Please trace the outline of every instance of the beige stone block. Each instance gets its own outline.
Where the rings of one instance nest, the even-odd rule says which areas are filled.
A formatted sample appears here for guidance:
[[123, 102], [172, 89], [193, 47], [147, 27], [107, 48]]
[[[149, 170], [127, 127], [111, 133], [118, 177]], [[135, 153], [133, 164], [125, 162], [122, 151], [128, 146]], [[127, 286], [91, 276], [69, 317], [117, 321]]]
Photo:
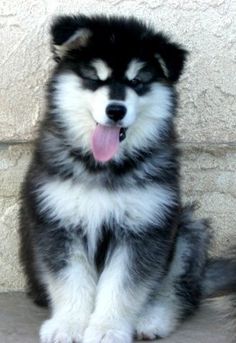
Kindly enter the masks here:
[[0, 198], [0, 209], [1, 213], [0, 218], [1, 235], [0, 246], [0, 273], [1, 277], [0, 282], [0, 291], [16, 290], [24, 288], [24, 280], [19, 262], [18, 255], [18, 234], [17, 230], [18, 226], [18, 217], [19, 204], [16, 198]]
[[212, 220], [212, 224], [216, 237], [216, 246], [218, 250], [235, 242], [236, 243], [236, 158], [236, 147], [228, 147], [224, 146], [212, 147], [195, 147], [190, 145], [184, 147], [184, 153], [182, 159], [182, 186], [184, 193], [184, 200], [192, 202], [196, 201], [199, 205], [197, 212], [198, 216], [209, 218]]
[[19, 195], [20, 185], [22, 181], [28, 165], [30, 156], [30, 147], [23, 145], [8, 146], [6, 145], [0, 145], [0, 232], [1, 236], [0, 245], [0, 291], [22, 289], [24, 285], [24, 281], [18, 259], [18, 222], [19, 200]]
[[48, 75], [49, 63], [49, 51], [47, 41], [48, 19], [48, 14], [46, 6], [46, 2], [33, 0], [19, 1], [3, 1], [0, 5], [0, 21], [1, 19], [0, 31], [1, 41], [4, 48], [0, 49], [0, 119], [0, 141], [27, 141], [33, 137], [39, 115], [42, 110], [43, 91], [44, 85]]
[[60, 13], [74, 13], [78, 12], [88, 14], [95, 13], [132, 14], [154, 24], [157, 29], [166, 31], [171, 36], [189, 49], [190, 53], [186, 70], [179, 87], [181, 104], [178, 123], [182, 140], [186, 142], [235, 142], [236, 111], [235, 40], [235, 20], [236, 2], [227, 0], [201, 1], [203, 0], [189, 1], [175, 0], [171, 1], [157, 0], [142, 1], [122, 0], [71, 0], [45, 1], [27, 0], [21, 1], [14, 0], [10, 1], [2, 1], [0, 5], [0, 33], [3, 49], [0, 50], [0, 141], [27, 141], [32, 139], [35, 135], [38, 119], [43, 111], [43, 92], [48, 75], [51, 63], [48, 38], [48, 26], [52, 15]]

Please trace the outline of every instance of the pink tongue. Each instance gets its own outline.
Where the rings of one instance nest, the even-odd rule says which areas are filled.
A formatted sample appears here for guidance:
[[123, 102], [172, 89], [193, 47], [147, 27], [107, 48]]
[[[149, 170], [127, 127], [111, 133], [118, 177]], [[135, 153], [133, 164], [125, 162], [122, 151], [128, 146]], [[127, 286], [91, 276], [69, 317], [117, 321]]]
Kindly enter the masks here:
[[105, 126], [98, 124], [92, 136], [92, 150], [94, 157], [97, 161], [104, 162], [108, 161], [109, 160], [114, 156], [118, 149], [119, 145], [119, 138], [120, 128], [118, 127], [111, 127]]

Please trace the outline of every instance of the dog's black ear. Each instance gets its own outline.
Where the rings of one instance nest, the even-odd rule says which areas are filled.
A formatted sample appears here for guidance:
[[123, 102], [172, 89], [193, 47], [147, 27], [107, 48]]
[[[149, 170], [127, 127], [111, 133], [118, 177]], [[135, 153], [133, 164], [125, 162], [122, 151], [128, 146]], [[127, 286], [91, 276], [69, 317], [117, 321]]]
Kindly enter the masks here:
[[52, 45], [52, 49], [55, 61], [59, 62], [66, 54], [70, 50], [75, 49], [79, 49], [86, 46], [92, 33], [86, 26], [87, 22], [86, 21], [86, 17], [81, 16], [77, 17], [73, 16], [61, 16], [56, 18], [51, 26]]
[[157, 43], [155, 56], [158, 60], [162, 68], [164, 74], [166, 78], [172, 82], [177, 82], [182, 73], [188, 52], [178, 44], [170, 42], [167, 38], [161, 35], [157, 35], [156, 40]]

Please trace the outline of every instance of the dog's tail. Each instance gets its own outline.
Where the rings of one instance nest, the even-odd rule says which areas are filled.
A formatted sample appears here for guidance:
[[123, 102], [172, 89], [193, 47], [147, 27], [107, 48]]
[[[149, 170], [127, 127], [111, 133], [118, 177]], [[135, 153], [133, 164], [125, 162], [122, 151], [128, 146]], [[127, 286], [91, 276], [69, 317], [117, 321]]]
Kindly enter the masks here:
[[[207, 263], [202, 286], [202, 292], [203, 298], [209, 298], [221, 296], [236, 293], [236, 253], [231, 253], [231, 257], [224, 257], [210, 258]], [[236, 246], [232, 251], [236, 252]]]
[[231, 332], [233, 341], [231, 342], [236, 342], [236, 245], [231, 251], [231, 253], [224, 254], [225, 256], [229, 255], [229, 257], [215, 258], [210, 258], [206, 266], [205, 273], [203, 280], [202, 287], [202, 295], [203, 299], [209, 298], [213, 298], [221, 296], [226, 296], [228, 297], [222, 298], [223, 302], [223, 309], [222, 313], [223, 315], [222, 320], [227, 320], [228, 324], [228, 328]]
[[210, 298], [232, 294], [236, 294], [236, 246], [229, 251], [223, 255], [228, 257], [222, 257], [210, 258], [207, 263], [203, 280], [202, 287], [202, 294], [203, 298]]
[[230, 297], [229, 302], [229, 306], [227, 316], [229, 319], [232, 331], [234, 342], [236, 341], [236, 293], [235, 295]]
[[[209, 221], [204, 219], [200, 220], [194, 218], [194, 212], [197, 207], [196, 203], [185, 206], [182, 210], [180, 223], [178, 233], [178, 238], [177, 242], [179, 242], [182, 259], [187, 266], [187, 261], [189, 261], [189, 265], [192, 269], [191, 273], [192, 273], [195, 282], [199, 278], [201, 281], [201, 297], [203, 300], [207, 298], [212, 298], [224, 295], [232, 294], [236, 294], [236, 241], [232, 243], [232, 247], [222, 252], [221, 257], [211, 257], [210, 254], [214, 240], [214, 234]], [[188, 276], [190, 274], [188, 270]]]

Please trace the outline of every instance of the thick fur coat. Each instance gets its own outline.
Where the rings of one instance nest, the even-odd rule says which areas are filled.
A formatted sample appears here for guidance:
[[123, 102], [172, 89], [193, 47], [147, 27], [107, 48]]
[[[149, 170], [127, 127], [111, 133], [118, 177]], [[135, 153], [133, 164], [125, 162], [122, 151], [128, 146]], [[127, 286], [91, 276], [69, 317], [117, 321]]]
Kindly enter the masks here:
[[51, 31], [54, 57], [57, 63], [49, 81], [47, 95], [47, 110], [41, 125], [31, 164], [22, 188], [21, 225], [21, 259], [27, 279], [29, 293], [38, 304], [51, 306], [51, 318], [42, 325], [40, 335], [41, 343], [131, 343], [135, 335], [140, 340], [167, 336], [172, 333], [181, 321], [195, 310], [203, 297], [213, 295], [216, 290], [227, 289], [228, 285], [212, 286], [216, 264], [209, 262], [208, 253], [211, 234], [206, 221], [193, 219], [193, 208], [182, 206], [179, 182], [179, 153], [174, 125], [177, 105], [176, 83], [181, 75], [187, 53], [182, 47], [143, 23], [133, 18], [67, 16], [58, 18], [53, 24]]

